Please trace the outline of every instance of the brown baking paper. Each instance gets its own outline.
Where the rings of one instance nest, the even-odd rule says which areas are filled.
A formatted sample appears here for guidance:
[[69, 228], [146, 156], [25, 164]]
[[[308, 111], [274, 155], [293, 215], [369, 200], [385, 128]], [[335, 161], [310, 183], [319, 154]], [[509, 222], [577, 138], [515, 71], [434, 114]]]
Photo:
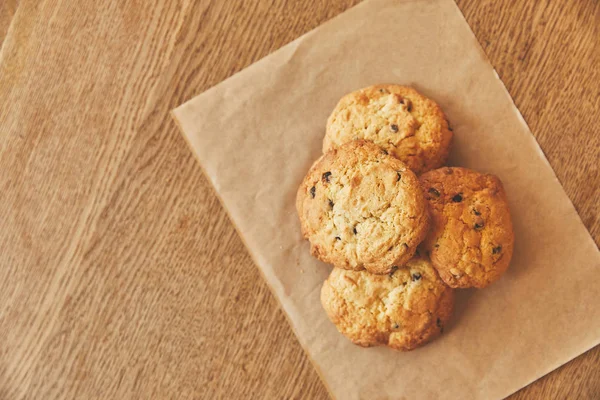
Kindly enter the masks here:
[[[436, 398], [485, 399], [503, 398], [600, 343], [600, 254], [524, 121], [453, 0], [405, 1], [367, 1], [312, 31], [174, 110], [174, 116], [257, 264], [285, 311], [297, 336], [333, 396], [340, 399], [431, 399]], [[356, 89], [381, 82], [411, 85], [441, 104], [454, 128], [455, 138], [450, 163], [498, 175], [506, 186], [514, 223], [516, 246], [510, 270], [488, 289], [460, 291], [453, 323], [440, 339], [407, 354], [381, 347], [365, 349], [351, 344], [330, 323], [320, 305], [318, 293], [331, 268], [310, 256], [308, 243], [302, 239], [294, 204], [296, 189], [313, 161], [320, 155], [326, 119], [341, 96]]]

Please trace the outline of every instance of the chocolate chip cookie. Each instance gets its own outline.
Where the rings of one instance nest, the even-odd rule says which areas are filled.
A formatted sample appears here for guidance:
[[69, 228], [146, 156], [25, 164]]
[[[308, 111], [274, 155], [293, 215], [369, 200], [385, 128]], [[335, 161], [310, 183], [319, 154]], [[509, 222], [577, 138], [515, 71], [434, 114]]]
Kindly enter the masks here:
[[429, 253], [432, 263], [445, 283], [453, 288], [484, 287], [498, 279], [508, 267], [512, 256], [514, 241], [514, 236], [507, 198], [501, 181], [495, 176], [457, 167], [451, 168], [447, 167], [424, 173], [420, 178], [421, 185], [428, 201], [432, 220], [432, 227], [422, 246]]
[[453, 136], [444, 113], [436, 103], [409, 87], [389, 84], [372, 86], [348, 94], [341, 99], [327, 121], [326, 133], [323, 144], [323, 151], [326, 152], [352, 140], [361, 139], [372, 141], [393, 156], [404, 162], [417, 174], [440, 167], [445, 163]]
[[364, 269], [377, 274], [385, 274], [405, 264], [414, 254], [418, 245], [425, 237], [429, 224], [426, 202], [415, 174], [401, 161], [388, 155], [380, 148], [371, 142], [361, 140], [348, 143], [325, 154], [315, 162], [299, 187], [296, 204], [304, 237], [310, 241], [312, 254], [321, 260], [330, 263], [339, 268], [358, 270]]
[[411, 350], [427, 342], [441, 333], [451, 316], [454, 302], [453, 291], [444, 284], [427, 258], [415, 257], [404, 266], [394, 270], [388, 275], [376, 275], [363, 271], [353, 271], [334, 268], [331, 274], [322, 287], [321, 302], [327, 314], [338, 330], [356, 344], [364, 346], [386, 345], [397, 350]]

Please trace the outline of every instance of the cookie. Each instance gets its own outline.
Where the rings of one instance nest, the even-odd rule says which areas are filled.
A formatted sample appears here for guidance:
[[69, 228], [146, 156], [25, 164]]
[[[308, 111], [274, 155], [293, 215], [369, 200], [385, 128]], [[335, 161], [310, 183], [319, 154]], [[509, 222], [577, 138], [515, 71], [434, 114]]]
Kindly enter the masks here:
[[445, 116], [438, 104], [409, 87], [389, 84], [372, 86], [348, 94], [341, 99], [327, 121], [326, 133], [323, 144], [323, 151], [326, 152], [352, 140], [363, 139], [371, 141], [402, 161], [417, 174], [440, 167], [445, 164], [450, 148], [452, 133]]
[[453, 291], [443, 283], [427, 258], [415, 257], [404, 266], [399, 268], [388, 275], [377, 275], [362, 271], [345, 270], [334, 268], [322, 287], [321, 302], [328, 316], [340, 332], [356, 344], [366, 347], [370, 346], [385, 345], [398, 350], [411, 350], [427, 342], [441, 333], [451, 316], [454, 302]]
[[373, 143], [365, 141], [354, 141], [327, 153], [314, 163], [298, 189], [296, 204], [304, 237], [310, 241], [312, 254], [321, 260], [340, 268], [357, 270], [366, 269], [372, 273], [383, 274], [389, 273], [393, 267], [402, 266], [413, 256], [419, 243], [425, 238], [429, 224], [427, 206], [417, 178], [401, 161], [388, 155]]
[[508, 268], [512, 255], [514, 243], [514, 236], [507, 198], [502, 183], [496, 176], [480, 173], [464, 168], [450, 168], [446, 167], [423, 174], [419, 179], [429, 204], [432, 221], [432, 227], [422, 247], [429, 253], [432, 263], [445, 283], [453, 288], [484, 287], [498, 279]]

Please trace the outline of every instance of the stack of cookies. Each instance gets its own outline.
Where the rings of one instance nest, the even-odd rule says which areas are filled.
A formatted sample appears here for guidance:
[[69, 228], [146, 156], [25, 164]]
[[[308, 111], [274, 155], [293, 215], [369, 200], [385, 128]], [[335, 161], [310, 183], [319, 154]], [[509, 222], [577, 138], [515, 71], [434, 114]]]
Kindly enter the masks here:
[[323, 146], [323, 155], [313, 164], [298, 190], [296, 203], [303, 235], [310, 241], [312, 255], [335, 266], [322, 288], [321, 301], [330, 319], [342, 334], [360, 346], [386, 345], [399, 350], [414, 349], [442, 333], [452, 314], [455, 288], [484, 287], [498, 279], [508, 267], [512, 254], [514, 238], [508, 205], [502, 183], [497, 177], [458, 167], [443, 167], [448, 156], [453, 135], [447, 119], [437, 104], [411, 88], [397, 85], [377, 85], [348, 94], [341, 99], [328, 120]]

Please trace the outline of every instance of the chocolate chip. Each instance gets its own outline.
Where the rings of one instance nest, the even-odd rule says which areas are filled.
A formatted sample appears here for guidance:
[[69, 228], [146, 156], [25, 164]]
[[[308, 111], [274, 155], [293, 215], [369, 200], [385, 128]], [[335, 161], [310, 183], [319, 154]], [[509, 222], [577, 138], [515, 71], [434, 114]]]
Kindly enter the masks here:
[[434, 246], [435, 248], [439, 248], [439, 244], [437, 242]]
[[397, 172], [397, 181], [400, 181], [401, 179], [401, 173], [399, 172]]
[[432, 187], [432, 188], [429, 189], [428, 192], [436, 197], [439, 197], [440, 195], [439, 191]]
[[397, 266], [392, 266], [390, 272], [389, 271], [389, 276], [392, 277], [394, 273], [398, 270], [399, 267]]
[[407, 111], [410, 112], [412, 111], [412, 104], [408, 104], [407, 107]]
[[441, 328], [442, 327], [440, 318], [437, 318], [436, 323], [437, 326]]
[[356, 227], [357, 226], [353, 227], [353, 233], [356, 234], [357, 234], [357, 230]]
[[399, 129], [397, 124], [391, 124], [390, 127], [393, 132], [398, 132]]
[[400, 104], [404, 104], [404, 100], [402, 97], [399, 101]]
[[328, 172], [325, 172], [322, 176], [322, 178], [323, 182], [327, 182], [328, 184], [329, 180], [329, 179], [332, 174], [329, 170]]
[[337, 236], [334, 238], [337, 240], [341, 240], [341, 237]]
[[421, 275], [420, 273], [416, 273], [412, 274], [412, 280], [415, 281], [420, 280], [422, 276]]
[[461, 202], [463, 199], [462, 195], [459, 193], [452, 197], [452, 201], [455, 202]]
[[399, 324], [398, 323], [394, 323], [393, 328], [394, 329], [399, 329]]
[[474, 225], [474, 229], [477, 230], [481, 230], [484, 226], [483, 222], [479, 223], [475, 223]]
[[386, 155], [388, 155], [388, 154], [387, 150], [383, 149], [382, 148], [382, 153]]
[[332, 209], [334, 206], [334, 202], [331, 200], [329, 200], [329, 205]]
[[474, 215], [478, 216], [482, 215], [481, 214], [478, 210], [474, 209], [473, 210]]
[[316, 188], [314, 185], [310, 190], [311, 197], [314, 198], [315, 198], [316, 192]]
[[493, 248], [492, 251], [493, 254], [497, 254], [501, 252], [502, 251], [502, 247], [503, 246], [499, 245], [498, 246]]

